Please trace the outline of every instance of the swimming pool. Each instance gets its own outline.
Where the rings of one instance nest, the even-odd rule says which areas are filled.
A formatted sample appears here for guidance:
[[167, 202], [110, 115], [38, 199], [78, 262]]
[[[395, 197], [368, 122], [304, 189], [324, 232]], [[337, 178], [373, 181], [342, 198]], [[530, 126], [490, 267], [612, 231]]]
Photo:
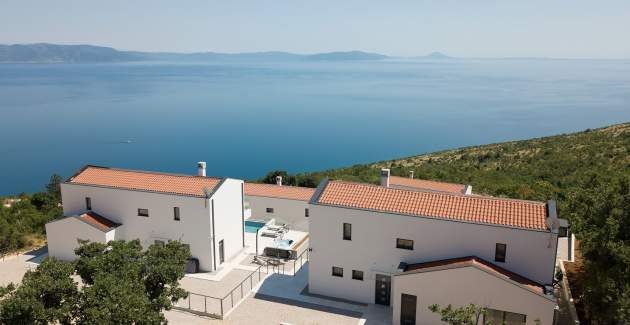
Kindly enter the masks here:
[[266, 223], [263, 221], [245, 221], [245, 232], [254, 233], [256, 233], [257, 230], [263, 227]]

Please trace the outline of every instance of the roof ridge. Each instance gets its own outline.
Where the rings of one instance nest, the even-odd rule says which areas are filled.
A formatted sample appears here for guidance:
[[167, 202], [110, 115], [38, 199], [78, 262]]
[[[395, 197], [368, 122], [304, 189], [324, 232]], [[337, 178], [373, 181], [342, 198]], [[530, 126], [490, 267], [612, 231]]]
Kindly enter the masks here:
[[508, 201], [533, 204], [546, 205], [546, 203], [544, 202], [529, 200], [496, 197], [490, 196], [469, 195], [462, 193], [458, 193], [438, 191], [423, 189], [412, 190], [408, 189], [392, 187], [385, 187], [377, 184], [356, 182], [340, 180], [331, 180], [331, 182], [350, 184], [364, 186], [368, 186], [387, 190], [391, 190], [407, 192], [418, 192], [437, 195], [442, 195], [446, 196], [459, 197], [470, 199], [494, 200], [497, 201]]
[[282, 188], [282, 187], [286, 188], [303, 189], [311, 190], [315, 190], [315, 188], [307, 187], [292, 185], [281, 185], [266, 183], [252, 182], [246, 181], [245, 184], [260, 185], [277, 186], [278, 188]]
[[449, 182], [443, 181], [439, 181], [426, 179], [416, 178], [412, 178], [401, 176], [392, 175], [389, 177], [394, 177], [407, 180], [414, 181], [430, 182], [435, 183], [448, 184], [457, 185], [466, 186], [466, 184]]

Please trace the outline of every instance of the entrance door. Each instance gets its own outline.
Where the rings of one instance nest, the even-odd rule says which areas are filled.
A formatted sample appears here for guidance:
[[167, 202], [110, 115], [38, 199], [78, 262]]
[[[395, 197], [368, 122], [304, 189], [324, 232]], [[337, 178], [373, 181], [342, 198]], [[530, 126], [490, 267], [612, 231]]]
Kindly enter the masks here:
[[416, 315], [417, 297], [413, 295], [401, 294], [401, 304], [400, 325], [416, 325]]
[[224, 263], [225, 259], [224, 250], [224, 240], [220, 240], [222, 241], [219, 241], [219, 262], [220, 264]]
[[377, 304], [389, 306], [390, 304], [391, 277], [387, 275], [376, 274], [375, 293], [375, 304]]

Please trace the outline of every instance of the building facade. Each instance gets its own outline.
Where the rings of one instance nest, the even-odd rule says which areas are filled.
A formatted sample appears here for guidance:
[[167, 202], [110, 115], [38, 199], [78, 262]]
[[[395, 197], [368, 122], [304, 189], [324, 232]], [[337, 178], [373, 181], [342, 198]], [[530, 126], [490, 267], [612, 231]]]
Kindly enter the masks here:
[[[61, 185], [64, 216], [76, 216], [91, 212], [117, 225], [113, 231], [113, 239], [120, 240], [130, 240], [139, 239], [143, 247], [175, 240], [179, 240], [190, 247], [192, 257], [198, 259], [200, 270], [213, 271], [218, 269], [222, 263], [234, 256], [244, 248], [243, 220], [244, 216], [243, 181], [229, 178], [220, 179], [203, 176], [181, 175], [87, 166]], [[88, 236], [83, 227], [67, 228], [58, 226], [68, 222], [68, 217], [47, 224], [47, 234], [49, 245], [49, 255], [66, 260], [74, 258], [73, 250], [78, 246], [77, 239], [92, 239], [101, 237]], [[112, 239], [108, 237], [103, 242]]]
[[[559, 223], [555, 214], [555, 204], [494, 198], [434, 191], [423, 191], [337, 181], [323, 181], [311, 201], [310, 239], [309, 292], [365, 303], [374, 303], [394, 307], [395, 324], [399, 323], [402, 311], [399, 304], [403, 288], [421, 288], [432, 281], [423, 282], [429, 276], [397, 276], [405, 273], [408, 265], [470, 256], [490, 263], [537, 284], [543, 291], [539, 295], [551, 302], [544, 287], [553, 283]], [[421, 321], [432, 303], [449, 304], [442, 296], [425, 295], [413, 290], [417, 295], [417, 314], [418, 324], [432, 323]], [[544, 311], [533, 315], [527, 313], [527, 325], [536, 319], [548, 319], [553, 316], [555, 303], [550, 303]], [[484, 291], [477, 282], [471, 281], [465, 283], [472, 292], [478, 292], [477, 298], [482, 297]], [[449, 287], [435, 288], [435, 291], [453, 292], [461, 285], [458, 281], [446, 282]], [[469, 303], [482, 303], [499, 310], [506, 307], [469, 296]], [[531, 313], [530, 309], [524, 310], [507, 310], [511, 312]], [[529, 296], [533, 304], [540, 299], [536, 296]], [[452, 305], [461, 302], [452, 296]]]

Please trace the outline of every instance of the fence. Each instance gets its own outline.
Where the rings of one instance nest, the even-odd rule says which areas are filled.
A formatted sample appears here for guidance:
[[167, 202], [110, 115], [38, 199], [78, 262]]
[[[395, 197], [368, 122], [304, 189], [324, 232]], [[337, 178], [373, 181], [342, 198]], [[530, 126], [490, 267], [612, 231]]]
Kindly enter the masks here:
[[187, 311], [193, 313], [220, 319], [223, 319], [227, 313], [233, 309], [239, 302], [245, 298], [248, 293], [266, 277], [270, 274], [280, 274], [293, 276], [309, 261], [309, 253], [307, 248], [292, 262], [276, 264], [271, 264], [268, 262], [260, 266], [237, 285], [227, 294], [222, 297], [215, 297], [202, 294], [189, 292], [188, 297], [179, 301], [175, 304], [174, 308]]

